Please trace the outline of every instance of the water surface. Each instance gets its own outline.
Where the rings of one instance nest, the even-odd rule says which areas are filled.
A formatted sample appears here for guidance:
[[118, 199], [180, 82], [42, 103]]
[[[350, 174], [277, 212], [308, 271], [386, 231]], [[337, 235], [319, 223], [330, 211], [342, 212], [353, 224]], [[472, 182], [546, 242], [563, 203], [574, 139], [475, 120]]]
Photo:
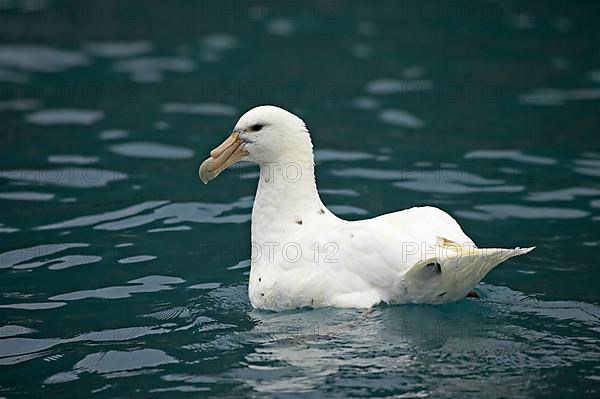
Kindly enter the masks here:
[[[0, 397], [186, 397], [214, 396], [466, 398], [596, 398], [600, 392], [600, 303], [597, 252], [600, 245], [600, 112], [600, 6], [594, 2], [410, 2], [356, 3], [319, 2], [253, 5], [234, 2], [194, 3], [188, 1], [90, 4], [69, 2], [15, 1], [2, 7], [0, 54], [0, 374]], [[441, 306], [381, 306], [369, 311], [326, 309], [271, 313], [252, 310], [246, 295], [250, 252], [250, 215], [257, 176], [257, 168], [242, 163], [206, 187], [197, 178], [198, 163], [226, 136], [241, 112], [263, 103], [278, 104], [304, 117], [314, 137], [319, 188], [326, 204], [343, 218], [358, 219], [426, 203], [450, 212], [480, 246], [538, 246], [532, 254], [508, 262], [490, 273], [478, 288], [482, 298]]]

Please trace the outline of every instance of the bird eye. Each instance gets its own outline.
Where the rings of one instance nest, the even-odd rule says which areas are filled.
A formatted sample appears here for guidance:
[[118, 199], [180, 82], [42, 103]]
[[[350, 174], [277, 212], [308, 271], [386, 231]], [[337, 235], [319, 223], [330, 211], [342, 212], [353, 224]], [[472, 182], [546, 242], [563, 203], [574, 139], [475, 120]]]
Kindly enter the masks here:
[[248, 129], [251, 131], [256, 132], [261, 130], [264, 126], [263, 124], [254, 124]]

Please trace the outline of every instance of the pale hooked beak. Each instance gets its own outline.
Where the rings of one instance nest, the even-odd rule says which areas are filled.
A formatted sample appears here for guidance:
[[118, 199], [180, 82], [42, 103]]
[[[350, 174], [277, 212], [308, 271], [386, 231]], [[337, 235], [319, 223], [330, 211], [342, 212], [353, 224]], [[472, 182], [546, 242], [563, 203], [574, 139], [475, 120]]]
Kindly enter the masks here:
[[240, 138], [238, 133], [234, 132], [221, 144], [210, 152], [210, 157], [201, 164], [199, 170], [199, 176], [202, 182], [206, 184], [211, 180], [217, 177], [219, 174], [230, 166], [243, 159], [248, 154], [242, 147], [243, 142]]

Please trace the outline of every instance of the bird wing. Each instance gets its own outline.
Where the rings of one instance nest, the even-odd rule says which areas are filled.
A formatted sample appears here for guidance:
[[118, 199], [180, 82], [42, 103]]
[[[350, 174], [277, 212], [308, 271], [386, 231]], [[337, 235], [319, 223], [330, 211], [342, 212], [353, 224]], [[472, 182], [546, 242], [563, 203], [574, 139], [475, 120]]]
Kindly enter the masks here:
[[313, 268], [315, 275], [323, 276], [327, 283], [323, 285], [341, 294], [362, 292], [370, 298], [378, 298], [387, 302], [402, 289], [403, 277], [413, 267], [429, 257], [436, 258], [436, 244], [451, 245], [474, 244], [464, 233], [458, 224], [450, 215], [439, 209], [431, 207], [419, 207], [388, 214], [370, 219], [350, 222], [341, 220], [336, 224], [307, 234], [301, 239], [306, 247], [312, 245], [321, 251], [318, 267]]

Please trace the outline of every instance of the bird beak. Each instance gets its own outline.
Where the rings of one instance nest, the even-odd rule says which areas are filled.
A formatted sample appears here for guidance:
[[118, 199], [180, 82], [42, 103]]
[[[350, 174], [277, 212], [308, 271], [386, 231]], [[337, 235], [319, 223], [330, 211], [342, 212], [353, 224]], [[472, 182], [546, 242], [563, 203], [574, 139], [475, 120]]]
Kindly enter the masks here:
[[217, 177], [219, 174], [230, 166], [243, 159], [247, 154], [242, 145], [243, 141], [239, 137], [238, 133], [234, 132], [221, 144], [210, 152], [210, 157], [201, 164], [199, 170], [199, 176], [202, 182], [205, 184]]

